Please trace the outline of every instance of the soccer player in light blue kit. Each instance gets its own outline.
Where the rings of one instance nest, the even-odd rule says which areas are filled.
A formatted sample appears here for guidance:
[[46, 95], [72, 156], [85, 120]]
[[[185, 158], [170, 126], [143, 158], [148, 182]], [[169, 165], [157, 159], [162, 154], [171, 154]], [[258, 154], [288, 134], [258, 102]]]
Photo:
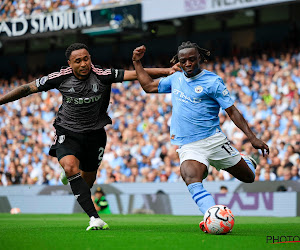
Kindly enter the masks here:
[[[181, 174], [193, 199], [203, 214], [212, 206], [216, 205], [214, 200], [210, 193], [203, 187], [202, 180], [206, 178], [209, 165], [213, 166], [218, 170], [222, 169], [225, 170], [241, 181], [248, 183], [254, 183], [256, 162], [250, 156], [241, 156], [239, 152], [232, 146], [225, 135], [221, 131], [218, 114], [221, 108], [225, 110], [235, 125], [244, 132], [255, 149], [261, 149], [263, 156], [269, 152], [269, 147], [262, 141], [255, 136], [244, 118], [236, 108], [222, 79], [214, 73], [200, 68], [201, 61], [206, 59], [210, 52], [204, 49], [200, 48], [197, 44], [189, 42], [184, 42], [178, 49], [177, 53], [170, 62], [175, 63], [179, 62], [182, 72], [175, 72], [174, 74], [164, 78], [153, 80], [144, 69], [140, 61], [146, 50], [145, 46], [140, 46], [134, 50], [132, 60], [137, 73], [138, 79], [143, 89], [148, 93], [172, 93], [172, 115], [170, 133], [171, 143], [180, 146], [177, 152], [179, 153]], [[203, 220], [200, 224], [201, 230], [205, 232]]]

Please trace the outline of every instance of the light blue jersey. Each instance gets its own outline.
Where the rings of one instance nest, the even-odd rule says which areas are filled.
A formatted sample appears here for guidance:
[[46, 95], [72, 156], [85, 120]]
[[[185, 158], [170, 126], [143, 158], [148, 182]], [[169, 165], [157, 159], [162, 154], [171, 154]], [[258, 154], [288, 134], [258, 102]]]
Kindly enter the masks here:
[[186, 77], [183, 72], [177, 72], [167, 77], [160, 80], [158, 88], [158, 93], [172, 93], [172, 114], [170, 134], [171, 138], [171, 143], [177, 145], [182, 145], [203, 139], [213, 135], [218, 131], [221, 131], [219, 121], [218, 115], [221, 107], [225, 109], [233, 105], [234, 103], [222, 79], [217, 75], [204, 69], [201, 73], [191, 78]]

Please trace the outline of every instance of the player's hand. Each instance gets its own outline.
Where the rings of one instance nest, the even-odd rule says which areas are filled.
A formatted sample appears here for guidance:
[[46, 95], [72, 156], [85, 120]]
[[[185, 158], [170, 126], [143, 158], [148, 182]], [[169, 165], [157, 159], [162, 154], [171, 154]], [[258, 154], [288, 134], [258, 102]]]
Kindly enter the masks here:
[[257, 138], [255, 138], [250, 141], [252, 145], [255, 149], [261, 149], [262, 151], [263, 156], [266, 156], [264, 155], [269, 154], [269, 148], [267, 144], [266, 144], [261, 140]]
[[146, 52], [146, 48], [143, 44], [142, 46], [136, 48], [133, 52], [132, 60], [134, 61], [138, 61], [139, 60], [143, 57], [145, 52]]
[[171, 75], [176, 72], [178, 72], [176, 71], [182, 72], [182, 69], [180, 67], [180, 63], [179, 62], [175, 64], [170, 68], [169, 75]]

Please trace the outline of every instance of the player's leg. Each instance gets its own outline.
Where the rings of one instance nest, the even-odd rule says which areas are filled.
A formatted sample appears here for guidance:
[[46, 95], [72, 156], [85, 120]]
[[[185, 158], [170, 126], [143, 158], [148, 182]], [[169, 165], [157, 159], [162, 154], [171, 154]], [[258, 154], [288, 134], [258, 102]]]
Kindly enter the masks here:
[[97, 170], [90, 172], [86, 172], [81, 170], [81, 175], [84, 180], [85, 180], [89, 187], [89, 188], [93, 188], [92, 187], [96, 179]]
[[[84, 179], [90, 189], [93, 185], [95, 181], [98, 168], [100, 166], [106, 144], [106, 133], [104, 129], [91, 133], [85, 136], [84, 144], [82, 152], [83, 157], [79, 166], [81, 173], [82, 178]], [[98, 214], [97, 218], [91, 216], [90, 225], [86, 230], [109, 229], [108, 224], [101, 220]], [[89, 193], [91, 202], [91, 193]]]
[[81, 171], [81, 174], [84, 180], [85, 180], [91, 189], [96, 179], [97, 171], [102, 161], [103, 156], [106, 145], [107, 139], [106, 133], [104, 129], [102, 128], [101, 130], [95, 131], [87, 136], [86, 137], [83, 154], [82, 163], [79, 167]]
[[250, 157], [246, 156], [240, 154], [239, 151], [232, 146], [224, 134], [218, 133], [211, 138], [213, 139], [211, 142], [213, 146], [213, 150], [210, 152], [209, 159], [209, 163], [213, 166], [218, 170], [222, 169], [225, 170], [241, 181], [248, 183], [252, 183], [255, 178], [255, 170], [256, 164], [255, 160]]
[[[216, 205], [213, 197], [207, 191], [203, 186], [202, 181], [206, 177], [208, 172], [207, 170], [207, 166], [204, 164], [195, 160], [186, 160], [182, 162], [180, 168], [182, 177], [185, 182], [192, 197], [192, 198], [203, 214], [212, 206]], [[207, 232], [204, 226], [204, 222], [202, 221], [198, 224], [201, 230], [206, 233]], [[192, 158], [194, 157], [189, 157]]]
[[254, 182], [255, 178], [255, 171], [256, 163], [254, 160], [252, 161], [249, 159], [242, 157], [240, 161], [235, 165], [232, 167], [231, 167], [224, 169], [236, 178], [241, 181], [246, 183], [250, 183]]
[[195, 160], [185, 160], [181, 165], [180, 169], [182, 177], [185, 182], [192, 197], [192, 198], [199, 208], [202, 213], [205, 214], [205, 213], [211, 206], [215, 205], [215, 202], [213, 198], [210, 193], [209, 194], [205, 188], [204, 188], [202, 183], [203, 177], [205, 174], [207, 170], [207, 166], [206, 165]]
[[95, 208], [91, 198], [91, 194], [90, 189], [88, 185], [82, 177], [79, 168], [80, 161], [73, 155], [66, 155], [59, 160], [59, 162], [64, 169], [71, 187], [71, 189], [79, 204], [89, 217], [99, 218], [99, 216]]
[[90, 218], [90, 224], [86, 230], [92, 230], [109, 229], [108, 225], [102, 220], [100, 218], [94, 206], [91, 196], [90, 188], [86, 181], [82, 177], [79, 168], [80, 162], [74, 155], [68, 155], [61, 158], [59, 162], [64, 169], [71, 187], [72, 191], [78, 202], [82, 208]]
[[81, 156], [83, 150], [82, 145], [85, 140], [85, 135], [79, 134], [59, 128], [56, 131], [58, 138], [54, 143], [51, 148], [49, 154], [53, 156], [57, 157], [60, 164], [63, 168], [65, 172], [71, 187], [73, 193], [77, 200], [77, 201], [90, 218], [90, 225], [87, 230], [94, 229], [107, 229], [108, 225], [100, 219], [92, 201], [90, 189], [88, 185], [82, 177], [79, 169]]

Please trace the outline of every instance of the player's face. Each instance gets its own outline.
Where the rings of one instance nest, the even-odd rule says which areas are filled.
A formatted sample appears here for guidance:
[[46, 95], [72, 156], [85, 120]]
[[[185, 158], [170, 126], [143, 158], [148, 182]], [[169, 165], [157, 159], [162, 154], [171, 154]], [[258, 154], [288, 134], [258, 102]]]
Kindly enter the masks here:
[[90, 72], [91, 68], [91, 58], [87, 50], [85, 49], [80, 49], [72, 52], [68, 61], [69, 66], [72, 68], [74, 74], [78, 79], [82, 80], [87, 78]]
[[185, 73], [187, 77], [192, 77], [196, 75], [201, 71], [200, 67], [200, 63], [201, 59], [198, 51], [194, 48], [187, 48], [180, 50], [178, 54], [178, 58], [180, 63], [180, 66]]

